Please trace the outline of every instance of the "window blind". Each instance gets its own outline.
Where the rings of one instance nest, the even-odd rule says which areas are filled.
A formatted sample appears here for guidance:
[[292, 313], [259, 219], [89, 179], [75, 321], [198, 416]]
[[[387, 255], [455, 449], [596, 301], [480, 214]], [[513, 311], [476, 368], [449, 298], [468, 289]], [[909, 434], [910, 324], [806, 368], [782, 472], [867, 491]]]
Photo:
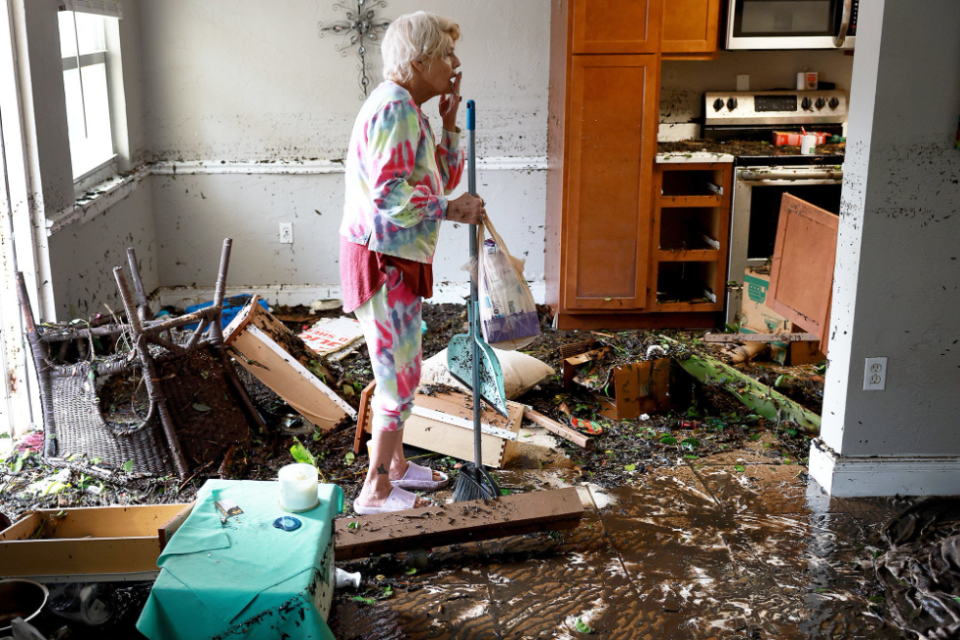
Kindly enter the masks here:
[[70, 11], [87, 13], [114, 18], [122, 18], [122, 9], [120, 3], [116, 0], [61, 0], [60, 11]]

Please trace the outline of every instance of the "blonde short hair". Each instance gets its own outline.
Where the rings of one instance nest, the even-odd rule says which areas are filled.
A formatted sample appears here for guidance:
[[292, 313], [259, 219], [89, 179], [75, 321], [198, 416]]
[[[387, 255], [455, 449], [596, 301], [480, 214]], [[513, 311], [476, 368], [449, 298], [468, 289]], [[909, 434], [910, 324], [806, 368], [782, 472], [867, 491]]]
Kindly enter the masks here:
[[460, 36], [460, 29], [458, 24], [447, 18], [422, 11], [401, 16], [391, 23], [384, 36], [381, 46], [384, 65], [384, 77], [397, 82], [409, 81], [412, 77], [412, 62], [419, 59], [435, 59], [444, 55], [446, 51]]

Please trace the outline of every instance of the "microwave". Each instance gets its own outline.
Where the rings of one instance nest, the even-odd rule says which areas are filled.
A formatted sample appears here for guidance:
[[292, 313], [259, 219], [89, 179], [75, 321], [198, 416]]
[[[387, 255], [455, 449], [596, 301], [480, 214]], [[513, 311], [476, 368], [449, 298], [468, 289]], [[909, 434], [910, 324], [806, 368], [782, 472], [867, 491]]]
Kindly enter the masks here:
[[859, 0], [729, 0], [727, 25], [726, 48], [733, 50], [767, 49], [854, 49]]

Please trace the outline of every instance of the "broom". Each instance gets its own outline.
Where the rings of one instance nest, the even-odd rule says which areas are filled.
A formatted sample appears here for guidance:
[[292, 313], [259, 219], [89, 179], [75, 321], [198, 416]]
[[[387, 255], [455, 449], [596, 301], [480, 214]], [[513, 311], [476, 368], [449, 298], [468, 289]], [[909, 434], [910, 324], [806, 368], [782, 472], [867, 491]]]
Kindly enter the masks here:
[[[477, 273], [470, 281], [470, 299], [468, 309], [468, 317], [472, 354], [473, 423], [474, 431], [474, 452], [475, 464], [465, 464], [459, 471], [453, 494], [453, 503], [483, 499], [496, 499], [501, 493], [500, 488], [490, 473], [482, 465], [481, 431], [480, 364], [478, 291], [477, 280], [479, 272], [477, 233], [477, 225], [470, 225], [469, 248], [471, 263], [477, 264]], [[468, 192], [476, 196], [475, 101], [469, 100], [467, 105], [468, 158]]]

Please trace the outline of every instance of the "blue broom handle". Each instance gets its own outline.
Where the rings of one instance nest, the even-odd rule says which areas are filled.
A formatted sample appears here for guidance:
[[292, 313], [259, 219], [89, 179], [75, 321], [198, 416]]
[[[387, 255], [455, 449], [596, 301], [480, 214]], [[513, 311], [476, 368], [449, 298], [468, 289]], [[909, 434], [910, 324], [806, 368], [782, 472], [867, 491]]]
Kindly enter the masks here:
[[[476, 264], [476, 278], [471, 278], [470, 297], [470, 305], [468, 313], [468, 319], [470, 323], [472, 353], [474, 450], [475, 462], [477, 469], [477, 482], [481, 481], [480, 475], [482, 466], [480, 368], [480, 349], [478, 341], [480, 337], [479, 324], [478, 291], [479, 267], [477, 233], [477, 225], [470, 225], [469, 238], [470, 259]], [[476, 118], [476, 106], [474, 100], [467, 101], [468, 164], [468, 189], [470, 194], [476, 196], [476, 149], [475, 140]]]

